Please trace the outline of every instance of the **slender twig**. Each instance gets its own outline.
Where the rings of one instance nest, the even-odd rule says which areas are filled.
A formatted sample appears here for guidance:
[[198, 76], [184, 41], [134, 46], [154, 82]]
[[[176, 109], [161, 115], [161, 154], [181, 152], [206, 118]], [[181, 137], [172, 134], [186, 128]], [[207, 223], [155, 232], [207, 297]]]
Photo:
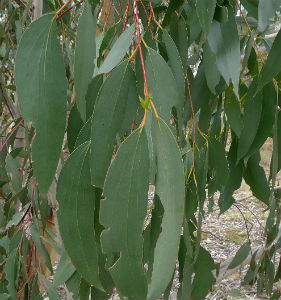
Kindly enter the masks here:
[[125, 14], [125, 19], [123, 27], [123, 31], [122, 29], [123, 33], [125, 31], [128, 20], [128, 16], [129, 12], [130, 2], [132, 0], [127, 0], [127, 4]]
[[[243, 12], [240, 4], [238, 0], [235, 0], [240, 12], [245, 23], [250, 33], [251, 34], [252, 34], [252, 30], [249, 25], [246, 18], [244, 13]], [[265, 62], [262, 54], [254, 38], [254, 44], [256, 49], [258, 53], [258, 55], [261, 60], [262, 64], [266, 63]]]
[[68, 0], [56, 13], [56, 15], [59, 15], [64, 9], [68, 4], [72, 2], [72, 0]]
[[154, 21], [161, 30], [163, 30], [162, 26], [160, 24], [156, 19], [155, 15], [151, 2], [149, 2], [150, 9], [152, 14], [153, 18]]
[[69, 8], [62, 12], [56, 19], [58, 21], [60, 19], [67, 13], [75, 7], [81, 4], [84, 0], [81, 0], [79, 1], [73, 5]]

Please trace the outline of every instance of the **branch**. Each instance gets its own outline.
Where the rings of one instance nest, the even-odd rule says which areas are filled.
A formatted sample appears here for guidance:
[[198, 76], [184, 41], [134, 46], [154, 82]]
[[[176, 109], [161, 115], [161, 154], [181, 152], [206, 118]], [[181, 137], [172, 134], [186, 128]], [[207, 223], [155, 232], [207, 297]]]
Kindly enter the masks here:
[[0, 89], [3, 95], [3, 97], [4, 101], [7, 106], [10, 113], [13, 118], [17, 118], [19, 116], [16, 111], [15, 107], [13, 103], [8, 95], [7, 91], [6, 90], [4, 81], [2, 75], [0, 77]]

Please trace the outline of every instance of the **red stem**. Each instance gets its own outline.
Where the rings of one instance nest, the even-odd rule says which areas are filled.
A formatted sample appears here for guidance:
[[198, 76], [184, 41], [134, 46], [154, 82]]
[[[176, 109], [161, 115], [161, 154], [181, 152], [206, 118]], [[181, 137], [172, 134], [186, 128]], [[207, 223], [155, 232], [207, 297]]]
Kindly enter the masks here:
[[127, 3], [125, 15], [125, 20], [123, 28], [123, 33], [125, 31], [128, 20], [129, 9], [130, 5], [130, 0], [127, 0]]
[[141, 61], [142, 68], [144, 81], [144, 91], [145, 97], [148, 97], [148, 93], [147, 80], [145, 67], [142, 50], [141, 45], [140, 29], [139, 22], [138, 7], [136, 1], [134, 0], [134, 10], [136, 21], [137, 31], [138, 45]]
[[72, 6], [61, 13], [56, 19], [57, 22], [60, 18], [61, 18], [67, 13], [75, 7], [82, 3], [84, 0], [81, 0], [79, 1]]
[[123, 14], [122, 1], [123, 0], [119, 0], [120, 12], [122, 16]]

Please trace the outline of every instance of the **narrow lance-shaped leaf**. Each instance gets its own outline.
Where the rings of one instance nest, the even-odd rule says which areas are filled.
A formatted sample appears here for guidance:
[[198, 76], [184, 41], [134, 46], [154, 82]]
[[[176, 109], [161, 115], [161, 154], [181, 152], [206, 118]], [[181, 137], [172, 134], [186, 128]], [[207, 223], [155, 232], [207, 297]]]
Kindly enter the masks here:
[[120, 252], [120, 257], [109, 269], [117, 288], [122, 295], [126, 296], [130, 299], [145, 299], [147, 291], [147, 283], [143, 265], [143, 239], [142, 234], [143, 226], [147, 210], [147, 197], [149, 182], [149, 158], [146, 134], [144, 129], [140, 128], [127, 138], [120, 147], [113, 162], [110, 167], [106, 178], [104, 190], [105, 200], [101, 202], [101, 223], [107, 228], [102, 233], [101, 238], [103, 251], [108, 255]]
[[36, 130], [36, 135], [32, 147], [32, 157], [35, 174], [41, 193], [46, 194], [53, 179], [57, 166], [61, 151], [65, 129], [66, 115], [66, 91], [67, 85], [63, 58], [57, 34], [57, 26], [54, 18], [54, 14], [46, 14], [39, 19], [33, 22], [23, 35], [17, 53], [15, 75], [20, 107], [26, 123], [32, 122]]
[[133, 33], [135, 29], [135, 25], [131, 25], [133, 26], [128, 27], [120, 36], [115, 43], [101, 66], [98, 71], [98, 74], [107, 73], [111, 71], [114, 67], [118, 65], [125, 55], [129, 48], [133, 40]]
[[231, 80], [233, 82], [235, 94], [238, 95], [238, 90], [240, 71], [240, 45], [237, 27], [232, 11], [229, 14], [229, 20], [226, 24], [221, 24], [216, 21], [213, 22], [208, 35], [208, 42], [212, 51], [215, 55], [218, 69], [226, 82], [229, 86]]
[[91, 6], [87, 0], [84, 4], [83, 11], [78, 23], [77, 32], [75, 52], [74, 71], [74, 80], [75, 86], [76, 100], [77, 106], [83, 120], [86, 121], [86, 100], [85, 98], [90, 81], [94, 72], [94, 60], [96, 56], [96, 45], [95, 41], [96, 29], [96, 22], [92, 12]]
[[177, 257], [179, 245], [181, 228], [183, 220], [184, 208], [185, 190], [183, 164], [179, 148], [174, 137], [167, 124], [161, 119], [153, 122], [153, 140], [155, 147], [157, 162], [156, 190], [155, 191], [159, 197], [164, 209], [164, 214], [162, 222], [162, 231], [158, 239], [154, 253], [154, 260], [151, 281], [149, 285], [147, 299], [151, 300], [156, 299], [164, 292], [172, 277]]
[[244, 114], [244, 123], [240, 137], [238, 145], [237, 161], [239, 160], [246, 155], [252, 144], [256, 136], [260, 121], [262, 109], [262, 94], [260, 93], [253, 98], [247, 96], [245, 105]]
[[91, 183], [89, 157], [88, 152], [91, 144], [88, 141], [81, 145], [70, 155], [63, 168], [60, 175], [57, 188], [57, 199], [59, 203], [58, 218], [61, 236], [66, 250], [73, 264], [77, 270], [89, 283], [102, 290], [103, 289], [99, 279], [98, 266], [98, 262], [95, 237], [94, 224], [95, 190]]
[[15, 248], [10, 254], [7, 259], [5, 266], [5, 270], [6, 278], [8, 281], [9, 282], [7, 288], [9, 292], [12, 297], [12, 299], [17, 300], [19, 299], [17, 292], [17, 288], [18, 284], [17, 283], [18, 279], [18, 275], [19, 253], [17, 248]]
[[179, 104], [179, 97], [177, 88], [177, 84], [174, 76], [169, 67], [161, 55], [154, 50], [149, 48], [147, 55], [145, 64], [146, 68], [148, 86], [149, 92], [151, 92], [153, 98], [152, 99], [155, 105], [159, 115], [168, 123], [170, 119], [170, 112], [173, 106], [177, 106]]
[[96, 104], [94, 109], [92, 125], [92, 138], [93, 142], [91, 148], [92, 178], [92, 183], [96, 186], [103, 187], [105, 176], [111, 160], [115, 141], [116, 141], [116, 135], [119, 131], [122, 125], [125, 113], [128, 96], [129, 85], [132, 81], [128, 79], [132, 72], [127, 59], [115, 69], [106, 80], [100, 90]]
[[274, 41], [266, 62], [262, 69], [260, 74], [259, 85], [259, 90], [261, 90], [265, 85], [271, 81], [273, 77], [277, 76], [277, 75], [281, 70], [281, 58], [280, 54], [281, 44], [281, 31], [280, 29]]

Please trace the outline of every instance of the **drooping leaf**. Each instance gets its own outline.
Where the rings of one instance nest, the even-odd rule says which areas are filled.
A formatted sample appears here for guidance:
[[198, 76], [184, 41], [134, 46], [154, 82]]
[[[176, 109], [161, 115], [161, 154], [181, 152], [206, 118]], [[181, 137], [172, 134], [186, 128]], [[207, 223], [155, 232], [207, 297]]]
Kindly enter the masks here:
[[66, 115], [66, 80], [64, 64], [61, 49], [57, 35], [57, 26], [55, 21], [54, 14], [46, 14], [39, 19], [33, 22], [23, 35], [17, 52], [15, 73], [16, 77], [16, 83], [20, 107], [26, 123], [31, 122], [36, 130], [36, 135], [32, 145], [32, 157], [35, 174], [41, 193], [46, 194], [53, 179], [57, 166], [61, 151], [65, 129]]
[[103, 81], [103, 75], [99, 75], [92, 78], [92, 79], [88, 86], [87, 92], [85, 97], [86, 99], [86, 120], [87, 120], [92, 116], [94, 108], [98, 95], [98, 93], [102, 85]]
[[128, 94], [130, 79], [129, 81], [130, 72], [132, 72], [128, 61], [125, 61], [117, 67], [113, 71], [104, 83], [100, 90], [94, 110], [92, 124], [92, 138], [93, 142], [91, 146], [92, 179], [93, 184], [98, 187], [103, 187], [105, 176], [112, 157], [114, 145], [116, 138], [116, 134], [120, 132], [124, 117], [128, 98]]
[[208, 33], [212, 22], [215, 11], [216, 5], [216, 0], [208, 0], [210, 1], [202, 0], [197, 0], [196, 3], [196, 10], [200, 23], [205, 34], [207, 36]]
[[89, 142], [85, 142], [76, 149], [70, 156], [66, 162], [60, 174], [57, 190], [57, 199], [59, 203], [58, 218], [61, 236], [66, 250], [73, 264], [77, 270], [89, 283], [102, 290], [98, 272], [98, 262], [95, 237], [94, 222], [95, 189], [91, 185], [90, 167], [89, 158], [89, 150], [90, 146]]
[[268, 205], [269, 201], [270, 191], [264, 169], [259, 165], [260, 161], [260, 156], [259, 151], [252, 156], [250, 158], [244, 171], [243, 176], [246, 182], [250, 187], [252, 191], [254, 196], [263, 202]]
[[215, 182], [214, 183], [216, 189], [220, 189], [226, 182], [229, 174], [228, 164], [225, 155], [225, 150], [223, 144], [218, 141], [215, 139], [211, 138], [209, 141], [209, 159], [210, 167], [214, 169], [215, 173], [214, 178]]
[[40, 237], [40, 232], [39, 225], [37, 220], [34, 215], [33, 218], [33, 223], [31, 227], [30, 228], [32, 239], [35, 245], [41, 256], [44, 260], [43, 260], [46, 265], [52, 274], [53, 272], [53, 270], [50, 256], [45, 246]]
[[64, 251], [60, 259], [60, 261], [57, 267], [56, 272], [52, 285], [55, 287], [59, 285], [63, 284], [74, 274], [75, 270], [75, 269], [65, 251]]
[[231, 90], [228, 90], [228, 94], [225, 101], [225, 112], [229, 123], [231, 128], [235, 133], [238, 137], [240, 137], [243, 125], [243, 121], [241, 115], [240, 104], [235, 94], [233, 94]]
[[204, 47], [203, 55], [204, 67], [205, 75], [207, 82], [207, 84], [211, 92], [214, 94], [216, 93], [215, 90], [216, 86], [219, 84], [220, 80], [220, 74], [217, 67], [216, 61], [216, 57], [212, 51], [211, 51], [210, 47], [207, 42]]
[[213, 273], [212, 275], [212, 271], [215, 267], [214, 261], [213, 260], [209, 252], [202, 247], [200, 246], [198, 257], [194, 266], [195, 277], [194, 278], [192, 284], [192, 299], [204, 299], [212, 285], [215, 279]]
[[98, 74], [106, 73], [110, 72], [113, 68], [117, 66], [123, 58], [128, 50], [133, 40], [133, 33], [135, 29], [135, 25], [132, 25], [126, 29], [119, 37], [113, 46], [102, 65], [101, 66], [98, 71]]
[[279, 0], [259, 0], [258, 9], [258, 30], [261, 32], [265, 31], [269, 24], [269, 19], [275, 14], [276, 10], [280, 10], [281, 1]]
[[215, 55], [218, 69], [226, 82], [229, 86], [231, 80], [233, 82], [234, 90], [237, 96], [238, 94], [238, 90], [240, 71], [240, 46], [237, 28], [233, 14], [234, 13], [230, 13], [228, 22], [224, 24], [219, 23], [215, 21], [213, 22], [208, 35], [208, 42], [212, 51]]
[[17, 292], [18, 280], [18, 275], [19, 253], [17, 248], [15, 248], [9, 255], [5, 264], [5, 269], [6, 279], [7, 279], [9, 283], [7, 287], [7, 288], [9, 292], [12, 297], [12, 299], [17, 300], [19, 299]]
[[262, 69], [260, 74], [259, 85], [259, 90], [261, 90], [265, 85], [271, 81], [273, 77], [277, 76], [281, 69], [281, 58], [279, 54], [281, 47], [281, 31], [280, 29], [274, 41], [266, 62]]
[[91, 136], [92, 118], [89, 118], [82, 128], [80, 130], [75, 143], [75, 148], [76, 148], [82, 144], [88, 141], [90, 141]]
[[74, 105], [71, 110], [68, 120], [67, 135], [68, 147], [70, 152], [72, 152], [74, 150], [75, 146], [75, 142], [80, 131], [83, 125], [83, 121], [82, 120], [79, 112], [76, 105]]
[[84, 122], [86, 121], [86, 101], [85, 97], [88, 89], [88, 86], [90, 82], [94, 72], [94, 60], [96, 56], [96, 43], [95, 39], [96, 31], [96, 20], [93, 15], [91, 6], [87, 0], [84, 4], [83, 11], [79, 19], [77, 30], [74, 66], [74, 79], [76, 98], [77, 107], [80, 113], [81, 117]]
[[262, 109], [261, 116], [259, 124], [256, 135], [250, 148], [245, 159], [247, 159], [253, 154], [260, 149], [260, 148], [265, 142], [267, 138], [271, 135], [275, 117], [276, 106], [275, 105], [276, 92], [273, 83], [270, 83], [263, 89], [262, 94]]
[[[211, 96], [210, 90], [208, 88], [207, 82], [205, 77], [204, 66], [200, 66], [195, 78], [191, 84], [191, 94], [193, 105], [194, 113], [195, 113], [200, 109], [202, 105], [206, 105], [208, 103]], [[189, 118], [190, 116], [190, 111], [188, 116]], [[190, 103], [190, 99], [186, 99], [189, 101]], [[190, 78], [189, 76], [189, 80], [190, 82]]]
[[237, 161], [239, 160], [246, 155], [250, 148], [256, 136], [260, 121], [262, 110], [262, 104], [263, 98], [261, 93], [259, 93], [254, 97], [247, 97], [246, 100], [244, 111], [244, 122], [242, 130], [240, 137], [238, 146]]
[[181, 228], [183, 220], [185, 194], [184, 185], [184, 179], [183, 164], [178, 146], [172, 133], [166, 123], [161, 119], [153, 122], [153, 142], [155, 146], [157, 161], [157, 174], [155, 187], [155, 191], [159, 197], [164, 209], [164, 215], [162, 221], [162, 231], [157, 241], [154, 253], [154, 259], [152, 275], [148, 290], [147, 299], [156, 299], [164, 292], [172, 277], [177, 257], [179, 245]]
[[72, 297], [74, 300], [78, 300], [79, 298], [79, 286], [81, 281], [81, 277], [77, 271], [65, 282], [65, 283], [67, 287], [68, 291], [72, 293]]
[[185, 92], [185, 81], [184, 76], [183, 67], [179, 53], [175, 44], [173, 40], [166, 30], [163, 30], [163, 40], [165, 44], [169, 61], [168, 62], [171, 68], [173, 74], [176, 81], [179, 97], [179, 106], [182, 110], [183, 102], [184, 104]]
[[234, 191], [240, 187], [242, 180], [243, 168], [243, 164], [244, 163], [240, 162], [236, 166], [237, 156], [237, 140], [233, 140], [228, 155], [228, 160], [229, 168], [230, 172], [225, 185], [222, 189], [219, 200], [220, 214], [224, 213], [227, 209], [231, 207], [235, 200], [233, 196]]
[[147, 76], [148, 88], [152, 95], [152, 100], [154, 103], [158, 113], [167, 123], [170, 119], [170, 112], [173, 106], [180, 105], [178, 92], [177, 88], [177, 84], [174, 76], [171, 70], [163, 58], [153, 49], [149, 48], [146, 59], [145, 63]]
[[228, 267], [228, 269], [232, 269], [240, 265], [247, 257], [249, 253], [251, 248], [249, 244], [249, 242], [245, 242], [240, 248], [235, 255], [235, 256], [231, 262]]
[[118, 150], [115, 158], [109, 169], [105, 182], [104, 193], [105, 200], [101, 202], [101, 223], [107, 228], [102, 232], [101, 239], [103, 252], [111, 255], [115, 252], [120, 253], [120, 257], [109, 270], [118, 289], [121, 294], [126, 296], [130, 299], [145, 299], [147, 291], [147, 285], [146, 278], [143, 266], [143, 239], [142, 234], [143, 226], [146, 214], [148, 188], [149, 164], [148, 148], [146, 134], [144, 128], [138, 129], [123, 142]]
[[6, 226], [6, 229], [8, 229], [12, 227], [13, 226], [17, 226], [25, 215], [26, 215], [27, 212], [30, 207], [30, 203], [28, 203], [21, 212], [19, 212], [15, 213], [11, 220], [10, 220]]

